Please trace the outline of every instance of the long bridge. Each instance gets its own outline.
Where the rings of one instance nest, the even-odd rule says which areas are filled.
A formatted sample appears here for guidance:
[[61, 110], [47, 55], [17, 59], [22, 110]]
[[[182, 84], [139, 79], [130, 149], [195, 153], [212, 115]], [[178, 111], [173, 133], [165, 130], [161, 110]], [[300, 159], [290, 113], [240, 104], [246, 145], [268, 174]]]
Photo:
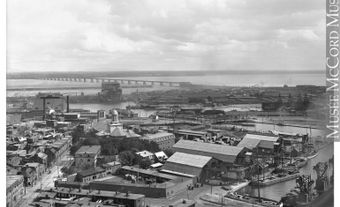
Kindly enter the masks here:
[[193, 85], [189, 82], [164, 81], [152, 80], [144, 80], [126, 79], [114, 78], [94, 77], [45, 77], [43, 78], [38, 78], [36, 79], [46, 80], [59, 81], [80, 82], [89, 82], [93, 83], [108, 82], [114, 82], [122, 84], [133, 85], [141, 85], [146, 86], [148, 85], [152, 86], [157, 85], [161, 86], [180, 87], [184, 87]]

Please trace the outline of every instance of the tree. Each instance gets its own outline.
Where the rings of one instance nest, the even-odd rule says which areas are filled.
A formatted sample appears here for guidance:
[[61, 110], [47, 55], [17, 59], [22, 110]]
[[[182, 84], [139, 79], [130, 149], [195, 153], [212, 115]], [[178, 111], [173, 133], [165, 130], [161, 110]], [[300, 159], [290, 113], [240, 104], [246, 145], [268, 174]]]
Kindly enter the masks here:
[[75, 144], [79, 142], [80, 140], [80, 138], [83, 134], [84, 136], [84, 134], [80, 126], [78, 124], [78, 126], [74, 128], [71, 134], [72, 138], [72, 144]]
[[89, 146], [94, 145], [100, 145], [99, 140], [96, 138], [87, 138], [83, 141], [82, 145], [91, 145]]
[[152, 163], [151, 163], [150, 159], [146, 158], [142, 159], [141, 159], [139, 163], [139, 167], [143, 169], [148, 169]]
[[134, 164], [135, 164], [136, 160], [136, 155], [131, 151], [124, 151], [120, 153], [119, 154], [119, 158], [122, 165], [130, 165], [130, 166]]

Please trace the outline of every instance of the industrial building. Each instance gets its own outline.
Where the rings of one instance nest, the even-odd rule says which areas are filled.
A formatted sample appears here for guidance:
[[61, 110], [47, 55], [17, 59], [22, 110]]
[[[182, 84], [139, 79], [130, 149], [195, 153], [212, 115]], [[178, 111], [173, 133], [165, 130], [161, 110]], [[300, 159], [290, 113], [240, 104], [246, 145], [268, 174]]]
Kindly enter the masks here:
[[193, 175], [197, 177], [198, 181], [204, 181], [207, 177], [209, 174], [209, 168], [211, 167], [211, 163], [213, 160], [213, 158], [208, 156], [197, 155], [178, 152], [175, 152], [166, 162], [162, 168], [163, 172], [169, 171], [168, 172], [172, 171], [174, 173], [178, 172], [180, 173]]
[[279, 145], [279, 136], [267, 136], [255, 134], [246, 134], [239, 144], [236, 146], [240, 147], [244, 147], [246, 148], [254, 151], [254, 148], [259, 154], [263, 154], [272, 155], [274, 152], [274, 148]]
[[157, 132], [159, 133], [152, 134], [148, 134], [142, 137], [141, 139], [143, 139], [151, 142], [151, 141], [155, 142], [158, 146], [160, 150], [164, 150], [167, 149], [172, 148], [172, 147], [175, 143], [175, 135], [171, 133], [165, 132]]
[[244, 147], [231, 146], [208, 143], [199, 142], [186, 140], [181, 140], [173, 146], [174, 151], [179, 152], [195, 155], [210, 157], [214, 158], [217, 162], [212, 162], [210, 169], [210, 176], [215, 176], [226, 179], [240, 180], [245, 178], [248, 169], [248, 165], [246, 157], [246, 151]]

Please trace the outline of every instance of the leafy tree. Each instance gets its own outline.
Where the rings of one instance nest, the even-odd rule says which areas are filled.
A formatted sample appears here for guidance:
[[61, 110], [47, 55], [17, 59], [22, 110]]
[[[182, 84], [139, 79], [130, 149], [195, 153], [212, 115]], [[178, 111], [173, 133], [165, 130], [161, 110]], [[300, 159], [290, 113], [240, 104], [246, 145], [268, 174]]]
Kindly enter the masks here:
[[99, 140], [96, 138], [87, 138], [83, 141], [82, 145], [100, 145]]
[[142, 159], [139, 161], [139, 167], [143, 169], [148, 169], [152, 163], [151, 163], [150, 159], [146, 158]]
[[130, 166], [136, 163], [136, 155], [131, 151], [124, 151], [120, 153], [119, 154], [119, 158], [122, 165], [130, 165]]
[[84, 134], [80, 126], [78, 124], [78, 126], [74, 128], [71, 134], [72, 138], [72, 144], [75, 144], [79, 142], [80, 141], [80, 137], [84, 135]]

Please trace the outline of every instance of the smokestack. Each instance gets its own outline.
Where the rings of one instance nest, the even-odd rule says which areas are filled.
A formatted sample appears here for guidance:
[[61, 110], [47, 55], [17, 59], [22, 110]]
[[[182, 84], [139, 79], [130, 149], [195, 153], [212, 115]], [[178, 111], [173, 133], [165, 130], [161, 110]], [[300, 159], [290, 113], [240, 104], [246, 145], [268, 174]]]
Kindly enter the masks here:
[[69, 113], [69, 95], [67, 95], [66, 98], [67, 109], [67, 113]]
[[45, 117], [46, 109], [45, 110], [46, 104], [46, 100], [47, 99], [43, 98], [43, 121], [45, 121]]

